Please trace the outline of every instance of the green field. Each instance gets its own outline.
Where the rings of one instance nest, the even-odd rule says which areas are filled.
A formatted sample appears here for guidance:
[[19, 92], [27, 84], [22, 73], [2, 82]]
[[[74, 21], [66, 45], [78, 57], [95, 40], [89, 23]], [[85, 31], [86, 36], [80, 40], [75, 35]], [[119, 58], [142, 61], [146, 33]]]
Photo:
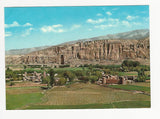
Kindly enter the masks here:
[[26, 109], [98, 109], [113, 108], [146, 108], [150, 107], [150, 101], [126, 101], [122, 102], [117, 102], [106, 104], [94, 104], [78, 105], [33, 105], [29, 107], [25, 108]]
[[19, 94], [11, 95], [7, 95], [7, 100], [6, 98], [7, 104], [7, 109], [20, 109], [21, 107], [36, 103], [41, 101], [41, 99], [43, 95], [40, 93], [30, 93], [28, 94]]
[[136, 82], [131, 85], [134, 85], [139, 86], [150, 87], [150, 82]]
[[118, 72], [119, 74], [117, 75], [122, 76], [134, 76], [132, 75], [138, 76], [138, 72]]
[[120, 89], [129, 90], [142, 91], [150, 91], [150, 87], [141, 86], [131, 85], [108, 85], [108, 87]]
[[[70, 85], [64, 86], [58, 86], [53, 88], [49, 90], [43, 90], [39, 87], [29, 87], [11, 88], [7, 88], [6, 92], [6, 96], [7, 100], [6, 101], [7, 105], [6, 106], [7, 110], [14, 109], [85, 109], [106, 108], [139, 108], [146, 107], [146, 108], [150, 107], [150, 96], [148, 95], [140, 94], [136, 94], [132, 92], [123, 90], [118, 90], [113, 88], [100, 86], [95, 84], [75, 83]], [[148, 91], [149, 90], [146, 86], [146, 88], [139, 86], [135, 86], [129, 87], [131, 86], [126, 85], [127, 89], [131, 87], [130, 91], [135, 89]]]
[[7, 109], [19, 109], [24, 106], [37, 103], [38, 102], [42, 101], [43, 94], [42, 93], [42, 92], [39, 87], [20, 87], [22, 88], [18, 87], [14, 87], [12, 88], [7, 88], [6, 99], [6, 105]]

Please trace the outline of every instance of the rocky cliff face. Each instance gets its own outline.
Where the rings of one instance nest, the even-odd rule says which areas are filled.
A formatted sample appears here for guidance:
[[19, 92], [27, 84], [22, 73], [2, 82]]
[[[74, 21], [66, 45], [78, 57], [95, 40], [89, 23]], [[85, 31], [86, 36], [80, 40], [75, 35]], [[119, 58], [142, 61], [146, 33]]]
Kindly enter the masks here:
[[55, 46], [45, 49], [33, 52], [26, 55], [21, 56], [14, 58], [12, 56], [12, 59], [8, 57], [8, 59], [6, 56], [6, 64], [42, 64], [53, 65], [69, 64], [75, 66], [75, 65], [86, 64], [117, 64], [121, 63], [124, 59], [130, 59], [139, 61], [143, 64], [149, 63], [150, 54], [149, 47], [150, 47], [149, 42], [149, 37], [138, 40], [126, 40], [121, 39], [115, 40], [96, 40], [92, 41], [78, 42], [74, 44], [67, 44], [56, 46]]

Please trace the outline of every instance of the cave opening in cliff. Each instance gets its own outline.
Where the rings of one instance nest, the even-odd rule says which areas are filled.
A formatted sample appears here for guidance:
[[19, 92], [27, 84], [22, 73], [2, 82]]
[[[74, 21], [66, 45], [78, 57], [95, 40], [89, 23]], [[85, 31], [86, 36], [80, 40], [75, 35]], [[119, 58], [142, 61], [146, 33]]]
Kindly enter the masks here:
[[72, 53], [73, 55], [74, 48], [72, 45]]
[[80, 55], [81, 54], [77, 53], [77, 58], [80, 59], [81, 59]]
[[109, 54], [110, 44], [107, 44], [107, 54]]
[[64, 64], [64, 55], [61, 55], [61, 64]]

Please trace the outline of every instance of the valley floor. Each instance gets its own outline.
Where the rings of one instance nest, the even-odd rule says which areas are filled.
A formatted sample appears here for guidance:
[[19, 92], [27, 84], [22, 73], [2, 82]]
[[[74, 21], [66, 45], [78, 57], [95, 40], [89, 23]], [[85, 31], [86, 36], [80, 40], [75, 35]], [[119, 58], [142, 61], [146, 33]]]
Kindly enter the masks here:
[[6, 92], [6, 108], [7, 110], [18, 109], [67, 109], [86, 109], [107, 108], [149, 108], [150, 106], [150, 95], [146, 95], [142, 93], [135, 93], [135, 91], [142, 91], [146, 93], [150, 94], [150, 83], [138, 83], [131, 85], [120, 85], [108, 86], [106, 87], [94, 84], [78, 83], [68, 85], [64, 86], [56, 86], [53, 88], [49, 90], [42, 90], [39, 86], [21, 87], [7, 87]]

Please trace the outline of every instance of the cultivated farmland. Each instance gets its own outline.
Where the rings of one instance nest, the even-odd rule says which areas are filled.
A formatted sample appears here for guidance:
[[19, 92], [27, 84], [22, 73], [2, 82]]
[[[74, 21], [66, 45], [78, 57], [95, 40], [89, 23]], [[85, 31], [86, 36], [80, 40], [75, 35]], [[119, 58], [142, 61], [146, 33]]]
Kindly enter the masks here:
[[43, 90], [39, 87], [22, 87], [18, 88], [16, 87], [11, 88], [7, 88], [7, 109], [68, 109], [89, 108], [124, 108], [131, 107], [129, 108], [144, 107], [150, 107], [150, 97], [151, 96], [142, 94], [136, 93], [131, 92], [133, 91], [119, 90], [113, 88], [105, 87], [99, 85], [93, 84], [79, 83], [75, 83], [70, 85], [64, 86], [58, 86], [53, 88], [49, 90]]

